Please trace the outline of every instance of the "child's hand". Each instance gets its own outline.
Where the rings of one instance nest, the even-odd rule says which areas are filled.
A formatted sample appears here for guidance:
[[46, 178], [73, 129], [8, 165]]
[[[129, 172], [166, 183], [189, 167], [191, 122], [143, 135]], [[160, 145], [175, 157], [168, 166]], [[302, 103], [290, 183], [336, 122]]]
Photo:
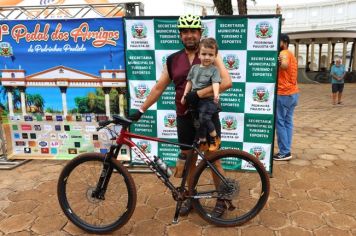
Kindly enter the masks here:
[[219, 95], [215, 96], [214, 97], [214, 103], [218, 104], [219, 102]]
[[181, 104], [184, 105], [186, 103], [185, 96], [184, 94], [181, 99]]

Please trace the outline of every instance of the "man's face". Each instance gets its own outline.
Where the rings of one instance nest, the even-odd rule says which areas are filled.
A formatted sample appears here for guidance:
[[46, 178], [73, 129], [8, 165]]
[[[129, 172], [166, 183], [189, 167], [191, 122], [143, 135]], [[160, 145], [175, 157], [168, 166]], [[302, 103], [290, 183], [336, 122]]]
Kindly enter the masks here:
[[194, 50], [198, 49], [200, 40], [201, 38], [201, 33], [202, 35], [201, 29], [180, 29], [180, 36], [183, 44], [187, 50]]
[[336, 66], [340, 66], [341, 62], [341, 60], [339, 59], [337, 60], [336, 60], [335, 64], [336, 62]]

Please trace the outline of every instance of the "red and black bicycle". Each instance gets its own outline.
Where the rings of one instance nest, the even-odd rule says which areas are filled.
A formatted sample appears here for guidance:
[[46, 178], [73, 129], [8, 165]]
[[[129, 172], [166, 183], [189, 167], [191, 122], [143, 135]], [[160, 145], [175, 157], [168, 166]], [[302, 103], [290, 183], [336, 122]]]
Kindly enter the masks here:
[[[114, 142], [107, 154], [93, 153], [83, 153], [72, 160], [65, 166], [60, 175], [57, 188], [58, 198], [61, 207], [66, 216], [76, 225], [87, 232], [96, 233], [106, 233], [118, 229], [127, 223], [135, 209], [137, 195], [134, 181], [127, 169], [117, 158], [122, 145], [128, 145], [133, 151], [162, 181], [171, 191], [174, 199], [177, 203], [173, 223], [178, 222], [179, 211], [184, 200], [190, 199], [194, 208], [201, 217], [210, 223], [220, 226], [237, 226], [249, 221], [261, 211], [267, 201], [269, 193], [269, 177], [264, 167], [258, 159], [252, 155], [241, 150], [227, 149], [205, 154], [200, 151], [196, 143], [191, 146], [131, 133], [127, 130], [132, 121], [115, 115], [112, 120], [99, 122], [98, 130], [104, 128], [117, 135]], [[130, 138], [136, 138], [192, 148], [201, 159], [189, 181], [185, 170], [183, 176], [180, 186], [176, 187], [169, 181], [170, 172], [160, 158], [147, 156]], [[223, 214], [217, 216], [214, 212], [217, 201], [222, 202], [225, 209]], [[241, 169], [242, 164], [247, 164], [249, 171], [237, 171], [231, 169]], [[185, 168], [190, 164], [187, 159]], [[120, 132], [115, 128], [121, 127]]]

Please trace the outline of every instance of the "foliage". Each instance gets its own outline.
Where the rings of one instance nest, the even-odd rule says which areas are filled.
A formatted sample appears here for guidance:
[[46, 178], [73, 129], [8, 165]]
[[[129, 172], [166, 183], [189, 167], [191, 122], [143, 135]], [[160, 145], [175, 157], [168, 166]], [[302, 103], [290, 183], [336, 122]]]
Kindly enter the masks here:
[[[215, 6], [217, 10], [220, 15], [233, 15], [233, 9], [232, 5], [231, 0], [213, 0]], [[247, 15], [247, 0], [237, 0], [238, 9], [239, 15]], [[255, 3], [256, 3], [256, 0], [250, 0]]]
[[[76, 97], [75, 99], [75, 103], [77, 107], [77, 110], [73, 109], [72, 112], [77, 113], [92, 113], [101, 114], [105, 113], [105, 94], [102, 88], [97, 88], [94, 94], [93, 92], [87, 94], [87, 96], [80, 97]], [[119, 113], [118, 93], [116, 89], [111, 89], [110, 93], [109, 94], [110, 104], [110, 108], [111, 112], [115, 114]]]

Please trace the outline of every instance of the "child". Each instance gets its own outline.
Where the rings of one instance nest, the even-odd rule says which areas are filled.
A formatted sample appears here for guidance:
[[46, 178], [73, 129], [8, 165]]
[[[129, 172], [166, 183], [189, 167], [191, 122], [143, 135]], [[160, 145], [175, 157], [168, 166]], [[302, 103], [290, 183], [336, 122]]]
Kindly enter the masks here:
[[[219, 96], [219, 85], [221, 81], [220, 75], [218, 69], [213, 64], [218, 52], [218, 47], [215, 39], [211, 38], [207, 38], [200, 41], [199, 52], [199, 59], [201, 60], [201, 64], [193, 65], [188, 75], [184, 94], [181, 100], [181, 104], [185, 104], [185, 95], [192, 90], [199, 90], [212, 85], [214, 97], [201, 98], [197, 106], [197, 110], [199, 114], [199, 122], [200, 124], [198, 132], [201, 151], [215, 151], [218, 149], [221, 142], [217, 135], [215, 127], [211, 119], [214, 113], [218, 112]], [[210, 145], [209, 147], [206, 139], [208, 131], [210, 138]]]

